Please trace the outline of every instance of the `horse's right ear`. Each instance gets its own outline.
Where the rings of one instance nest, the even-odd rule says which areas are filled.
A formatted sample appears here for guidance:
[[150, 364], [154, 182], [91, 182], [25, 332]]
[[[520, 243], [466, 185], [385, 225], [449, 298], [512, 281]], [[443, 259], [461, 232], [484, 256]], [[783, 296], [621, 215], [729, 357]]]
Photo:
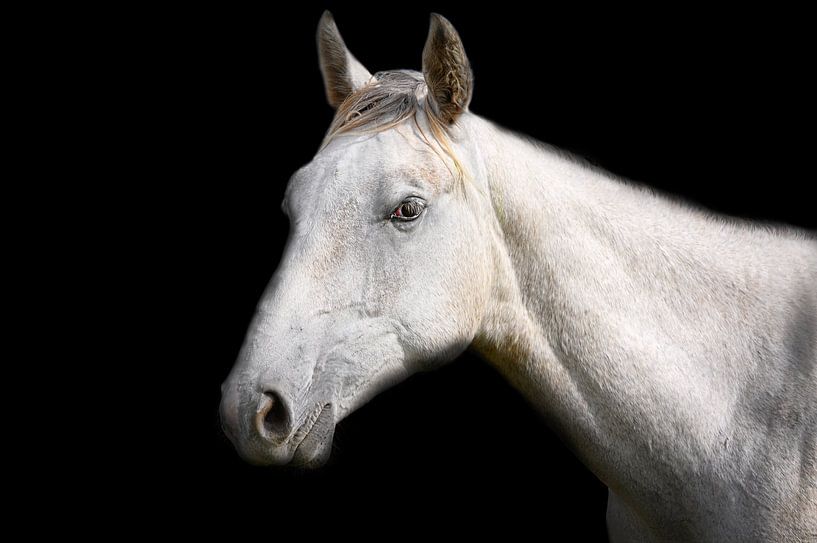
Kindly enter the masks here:
[[327, 99], [332, 108], [337, 108], [348, 96], [368, 82], [372, 76], [368, 71], [347, 49], [331, 13], [327, 10], [323, 14], [318, 25], [317, 40], [320, 67], [322, 72]]

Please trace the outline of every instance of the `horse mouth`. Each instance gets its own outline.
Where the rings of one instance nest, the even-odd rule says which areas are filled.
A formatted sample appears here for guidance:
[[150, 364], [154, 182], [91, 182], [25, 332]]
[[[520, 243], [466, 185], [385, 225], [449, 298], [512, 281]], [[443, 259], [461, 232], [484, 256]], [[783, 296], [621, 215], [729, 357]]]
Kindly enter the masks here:
[[326, 462], [329, 456], [334, 430], [334, 417], [332, 404], [328, 403], [317, 406], [295, 433], [291, 442], [294, 447], [292, 465], [304, 467], [318, 467]]

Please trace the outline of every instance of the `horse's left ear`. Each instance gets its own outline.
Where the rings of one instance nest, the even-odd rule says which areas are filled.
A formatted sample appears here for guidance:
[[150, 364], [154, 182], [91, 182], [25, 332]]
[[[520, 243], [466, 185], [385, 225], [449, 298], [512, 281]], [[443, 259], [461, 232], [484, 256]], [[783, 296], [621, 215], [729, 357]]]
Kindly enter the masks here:
[[445, 124], [452, 124], [467, 108], [471, 99], [473, 87], [473, 75], [460, 37], [449, 21], [437, 13], [431, 15], [431, 23], [427, 40], [423, 52], [422, 66], [432, 106]]
[[327, 9], [320, 20], [317, 32], [317, 41], [320, 67], [322, 72], [328, 103], [336, 109], [348, 96], [368, 82], [372, 76], [367, 69], [348, 51], [331, 13]]

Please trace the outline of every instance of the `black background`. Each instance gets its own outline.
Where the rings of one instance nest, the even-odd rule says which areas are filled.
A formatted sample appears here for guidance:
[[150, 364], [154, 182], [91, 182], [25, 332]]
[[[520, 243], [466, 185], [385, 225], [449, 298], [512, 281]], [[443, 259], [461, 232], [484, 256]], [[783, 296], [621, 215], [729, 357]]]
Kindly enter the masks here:
[[145, 438], [154, 498], [145, 506], [187, 531], [248, 530], [270, 538], [291, 528], [308, 537], [318, 530], [336, 535], [473, 534], [510, 533], [535, 537], [567, 531], [590, 541], [603, 541], [606, 489], [581, 465], [529, 407], [487, 364], [468, 353], [440, 371], [415, 377], [383, 395], [338, 425], [332, 461], [318, 473], [265, 469], [244, 465], [220, 431], [217, 414], [221, 383], [230, 370], [258, 298], [277, 265], [289, 229], [279, 207], [288, 176], [313, 156], [331, 119], [317, 65], [314, 32], [323, 8], [331, 8], [349, 48], [371, 72], [395, 68], [418, 68], [431, 10], [446, 15], [460, 32], [476, 77], [471, 110], [504, 126], [574, 152], [611, 171], [727, 214], [815, 228], [813, 205], [805, 193], [814, 175], [806, 161], [812, 154], [814, 119], [813, 44], [802, 13], [684, 8], [621, 10], [576, 4], [538, 8], [486, 7], [415, 1], [371, 5], [331, 2], [249, 10], [221, 7], [133, 14], [132, 40], [122, 58], [129, 119], [148, 134], [135, 147], [133, 170], [141, 177], [133, 192], [147, 194], [155, 205], [141, 221], [159, 224], [161, 242], [148, 268], [168, 286], [152, 310], [172, 331], [150, 369], [156, 372], [160, 416], [152, 436]]

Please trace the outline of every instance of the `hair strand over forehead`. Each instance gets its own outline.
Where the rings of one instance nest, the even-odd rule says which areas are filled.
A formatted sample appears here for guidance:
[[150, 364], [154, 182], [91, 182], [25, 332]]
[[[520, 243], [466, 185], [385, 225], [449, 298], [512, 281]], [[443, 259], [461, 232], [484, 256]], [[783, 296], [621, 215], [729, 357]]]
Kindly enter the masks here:
[[[334, 119], [320, 148], [326, 147], [336, 136], [347, 134], [368, 134], [380, 132], [396, 127], [408, 119], [412, 119], [423, 139], [437, 154], [440, 149], [453, 165], [452, 173], [459, 182], [466, 176], [462, 166], [451, 148], [446, 127], [425, 98], [427, 90], [422, 74], [407, 70], [378, 72], [369, 83], [347, 97], [339, 106]], [[418, 112], [422, 112], [427, 122], [431, 138], [429, 139], [417, 118]], [[449, 169], [449, 163], [441, 156]]]

